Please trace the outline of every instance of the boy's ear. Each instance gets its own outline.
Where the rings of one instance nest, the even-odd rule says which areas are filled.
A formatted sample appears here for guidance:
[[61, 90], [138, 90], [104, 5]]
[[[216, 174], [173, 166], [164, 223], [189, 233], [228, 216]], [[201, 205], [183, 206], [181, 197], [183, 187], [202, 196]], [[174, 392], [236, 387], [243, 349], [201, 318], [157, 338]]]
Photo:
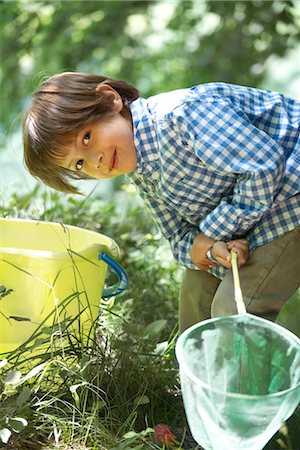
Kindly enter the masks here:
[[101, 95], [103, 95], [110, 99], [113, 105], [113, 110], [116, 112], [120, 112], [123, 108], [123, 102], [121, 97], [119, 93], [109, 85], [105, 83], [101, 83], [97, 85], [96, 90], [96, 94]]

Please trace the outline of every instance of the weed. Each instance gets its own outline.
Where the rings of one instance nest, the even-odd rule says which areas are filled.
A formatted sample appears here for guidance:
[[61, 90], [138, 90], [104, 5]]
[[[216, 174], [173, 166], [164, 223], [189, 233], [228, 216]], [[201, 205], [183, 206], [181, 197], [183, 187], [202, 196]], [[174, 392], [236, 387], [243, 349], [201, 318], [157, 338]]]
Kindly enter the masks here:
[[[116, 205], [94, 196], [82, 199], [42, 190], [37, 186], [32, 192], [21, 196], [16, 194], [2, 206], [2, 215], [66, 223], [106, 234], [115, 240], [121, 248], [120, 264], [127, 269], [130, 282], [128, 290], [119, 297], [102, 302], [98, 320], [91, 329], [84, 334], [80, 333], [80, 316], [70, 317], [64, 314], [64, 308], [73, 297], [66, 298], [52, 314], [52, 325], [41, 324], [30, 338], [16, 350], [7, 355], [0, 366], [0, 391], [1, 401], [0, 424], [0, 437], [5, 449], [20, 450], [127, 450], [160, 449], [154, 439], [153, 429], [156, 424], [165, 423], [173, 427], [184, 428], [185, 418], [181, 398], [174, 394], [179, 391], [178, 367], [174, 354], [177, 331], [177, 296], [181, 271], [173, 260], [168, 246], [141, 206], [129, 196], [121, 211]], [[286, 425], [272, 440], [266, 448], [292, 450], [299, 440], [299, 411], [296, 412]], [[0, 287], [0, 302], [9, 299], [9, 287]]]

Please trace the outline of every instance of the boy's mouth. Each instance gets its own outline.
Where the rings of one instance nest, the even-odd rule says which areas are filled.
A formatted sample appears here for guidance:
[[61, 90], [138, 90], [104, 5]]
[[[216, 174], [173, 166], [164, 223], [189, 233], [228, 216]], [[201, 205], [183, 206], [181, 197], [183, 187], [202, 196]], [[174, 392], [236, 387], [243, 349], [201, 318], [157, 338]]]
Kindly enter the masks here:
[[117, 154], [116, 150], [115, 150], [112, 156], [109, 167], [109, 171], [111, 172], [112, 170], [116, 168], [117, 162]]

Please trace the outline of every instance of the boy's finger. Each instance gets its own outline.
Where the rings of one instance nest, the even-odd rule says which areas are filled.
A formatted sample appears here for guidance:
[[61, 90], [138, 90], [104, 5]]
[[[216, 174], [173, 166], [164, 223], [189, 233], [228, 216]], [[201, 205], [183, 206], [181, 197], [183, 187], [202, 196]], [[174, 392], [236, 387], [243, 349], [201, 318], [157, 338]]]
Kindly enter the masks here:
[[204, 264], [199, 264], [201, 263], [195, 265], [202, 271], [204, 271], [208, 270], [209, 266]]
[[230, 269], [231, 267], [231, 258], [230, 256], [230, 260], [221, 258], [220, 257], [216, 257], [216, 259], [220, 265], [224, 266], [226, 268]]
[[232, 242], [237, 242], [245, 244], [246, 244], [249, 242], [245, 239], [235, 239], [237, 240], [232, 240]]
[[229, 242], [227, 245], [228, 249], [229, 249], [233, 250], [234, 248], [247, 249], [248, 247], [248, 246], [247, 242], [241, 242], [236, 241], [232, 242]]

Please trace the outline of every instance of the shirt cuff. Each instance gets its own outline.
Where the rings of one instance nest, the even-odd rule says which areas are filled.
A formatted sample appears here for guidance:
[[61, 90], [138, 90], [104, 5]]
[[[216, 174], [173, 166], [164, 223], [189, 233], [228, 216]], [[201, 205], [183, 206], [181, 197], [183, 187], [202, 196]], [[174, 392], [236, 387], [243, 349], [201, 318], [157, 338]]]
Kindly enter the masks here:
[[225, 205], [221, 211], [218, 207], [211, 213], [201, 222], [199, 227], [202, 233], [211, 238], [215, 240], [222, 240], [227, 241], [231, 239], [236, 232], [237, 227], [236, 218], [236, 214], [233, 213], [233, 208], [229, 205]]
[[200, 223], [199, 228], [205, 235], [215, 240], [230, 241], [233, 237], [244, 236], [260, 220], [263, 210], [259, 211], [258, 209], [242, 208], [238, 205], [234, 206], [223, 200], [211, 213], [207, 215], [205, 219]]

